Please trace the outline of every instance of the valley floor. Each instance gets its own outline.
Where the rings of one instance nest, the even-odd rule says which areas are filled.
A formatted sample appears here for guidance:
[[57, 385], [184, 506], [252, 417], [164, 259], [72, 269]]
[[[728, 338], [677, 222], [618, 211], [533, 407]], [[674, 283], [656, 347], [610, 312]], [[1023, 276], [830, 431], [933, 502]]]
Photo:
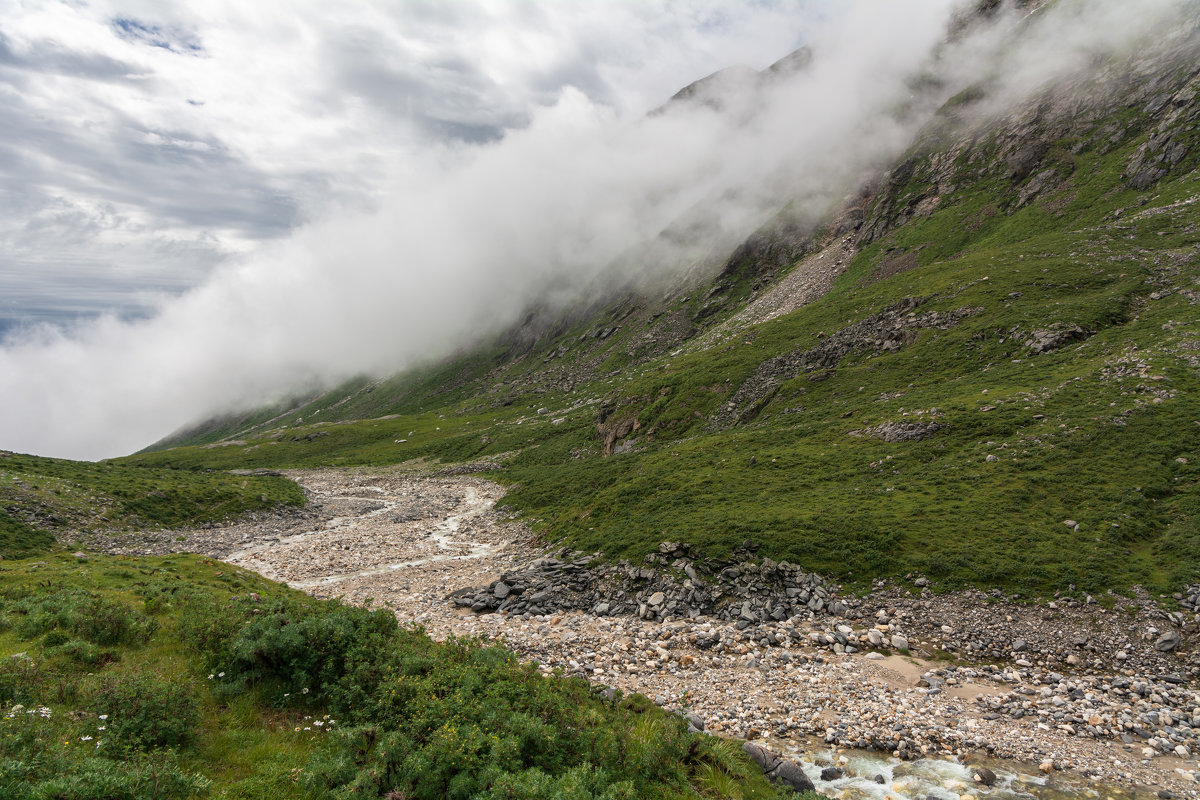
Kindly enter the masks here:
[[[805, 762], [813, 776], [851, 756], [846, 745], [886, 737], [911, 755], [952, 757], [971, 763], [987, 757], [1008, 791], [1066, 793], [1088, 783], [1142, 789], [1200, 798], [1200, 695], [1183, 654], [1156, 649], [1160, 611], [1148, 597], [1122, 612], [1096, 604], [1059, 610], [997, 602], [979, 593], [935, 595], [883, 589], [857, 606], [881, 608], [914, 644], [909, 652], [845, 653], [814, 645], [811, 635], [836, 631], [857, 634], [861, 623], [822, 615], [740, 629], [723, 619], [668, 619], [663, 622], [571, 612], [537, 616], [471, 613], [446, 599], [456, 589], [487, 586], [504, 574], [546, 554], [529, 530], [494, 508], [504, 488], [471, 476], [422, 477], [381, 470], [290, 472], [310, 496], [307, 508], [255, 517], [223, 527], [76, 538], [77, 545], [121, 553], [197, 552], [243, 566], [307, 592], [394, 610], [401, 622], [421, 625], [435, 638], [480, 636], [497, 639], [526, 659], [620, 689], [643, 693], [665, 707], [684, 710], [711, 733], [766, 740], [772, 747]], [[1106, 647], [1093, 648], [1076, 670], [1018, 652], [998, 664], [972, 666], [943, 658], [938, 643], [983, 628], [1032, 642], [1070, 638], [1084, 630]], [[896, 761], [879, 769], [894, 792], [911, 797], [919, 790], [911, 771]], [[830, 795], [871, 782], [848, 772], [817, 785]], [[969, 771], [945, 778], [944, 787], [973, 793]], [[1127, 643], [1119, 661], [1114, 643]]]

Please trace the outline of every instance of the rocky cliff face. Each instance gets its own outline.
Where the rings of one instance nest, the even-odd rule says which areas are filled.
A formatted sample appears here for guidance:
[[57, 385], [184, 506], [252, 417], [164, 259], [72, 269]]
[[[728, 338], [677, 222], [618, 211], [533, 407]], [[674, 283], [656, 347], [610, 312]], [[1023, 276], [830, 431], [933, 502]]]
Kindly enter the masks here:
[[1182, 25], [1171, 38], [1149, 53], [1110, 59], [1084, 72], [1057, 81], [1014, 110], [995, 110], [1000, 83], [974, 86], [951, 100], [903, 159], [883, 177], [870, 211], [855, 236], [860, 247], [872, 244], [913, 220], [925, 218], [964, 187], [986, 182], [993, 190], [993, 214], [1008, 214], [1040, 199], [1071, 190], [1074, 167], [1071, 157], [1085, 151], [1104, 154], [1132, 140], [1145, 140], [1125, 165], [1121, 178], [1129, 187], [1146, 191], [1174, 171], [1178, 175], [1193, 170], [1200, 159], [1200, 103], [1196, 103], [1200, 85], [1200, 34], [1194, 24]]

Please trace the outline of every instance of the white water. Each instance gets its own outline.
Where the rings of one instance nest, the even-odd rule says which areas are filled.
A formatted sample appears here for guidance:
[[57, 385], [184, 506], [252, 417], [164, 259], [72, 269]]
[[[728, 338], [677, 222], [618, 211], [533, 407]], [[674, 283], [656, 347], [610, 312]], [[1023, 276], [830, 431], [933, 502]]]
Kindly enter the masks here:
[[[841, 755], [831, 751], [796, 756], [820, 793], [839, 800], [924, 800], [931, 797], [940, 800], [957, 800], [968, 795], [984, 800], [1130, 800], [1139, 796], [1125, 789], [1093, 783], [1061, 772], [1048, 776], [1024, 766], [1006, 762], [979, 762], [993, 771], [998, 779], [991, 788], [974, 781], [972, 765], [932, 758], [907, 762], [877, 753], [852, 752]], [[821, 770], [835, 764], [845, 769], [846, 777], [828, 781], [820, 780]], [[882, 775], [883, 784], [873, 780]]]

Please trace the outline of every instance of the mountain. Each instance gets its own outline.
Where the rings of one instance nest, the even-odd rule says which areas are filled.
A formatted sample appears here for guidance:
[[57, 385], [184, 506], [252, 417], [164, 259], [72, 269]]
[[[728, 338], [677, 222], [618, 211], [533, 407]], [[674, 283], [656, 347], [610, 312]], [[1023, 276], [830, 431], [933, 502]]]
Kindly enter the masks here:
[[[1012, 74], [987, 71], [940, 105], [900, 157], [815, 214], [807, 185], [739, 244], [708, 253], [707, 268], [665, 287], [628, 284], [565, 309], [536, 303], [518, 326], [457, 356], [386, 378], [365, 377], [266, 409], [205, 422], [126, 460], [130, 464], [207, 468], [385, 464], [422, 459], [484, 471], [511, 487], [506, 501], [552, 541], [638, 561], [665, 540], [683, 541], [718, 556], [751, 539], [762, 552], [854, 584], [921, 573], [945, 588], [971, 584], [1042, 596], [1074, 586], [1091, 592], [1140, 584], [1165, 592], [1200, 580], [1200, 170], [1200, 36], [1192, 19], [1145, 48], [1101, 56], [1015, 98]], [[725, 91], [742, 100], [771, 78], [739, 68], [691, 85], [670, 101], [721, 106]], [[934, 78], [914, 88], [914, 104], [948, 91]], [[1042, 4], [1025, 4], [1028, 26]], [[807, 69], [803, 52], [788, 68]]]

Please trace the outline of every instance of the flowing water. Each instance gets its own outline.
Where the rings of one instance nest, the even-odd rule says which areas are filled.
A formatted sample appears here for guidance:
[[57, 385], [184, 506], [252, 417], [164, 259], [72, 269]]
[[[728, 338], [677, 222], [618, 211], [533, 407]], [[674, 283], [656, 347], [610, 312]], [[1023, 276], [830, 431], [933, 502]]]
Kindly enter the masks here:
[[[959, 800], [969, 795], [980, 800], [1145, 800], [1154, 795], [1097, 783], [1069, 773], [1042, 774], [1030, 765], [982, 759], [966, 764], [935, 758], [906, 762], [877, 753], [854, 751], [840, 755], [832, 751], [812, 751], [802, 755], [793, 755], [802, 765], [820, 793], [839, 800]], [[974, 766], [987, 766], [998, 778], [993, 786], [988, 787], [974, 781]], [[845, 771], [845, 776], [828, 781], [820, 780], [822, 770], [836, 764]]]

